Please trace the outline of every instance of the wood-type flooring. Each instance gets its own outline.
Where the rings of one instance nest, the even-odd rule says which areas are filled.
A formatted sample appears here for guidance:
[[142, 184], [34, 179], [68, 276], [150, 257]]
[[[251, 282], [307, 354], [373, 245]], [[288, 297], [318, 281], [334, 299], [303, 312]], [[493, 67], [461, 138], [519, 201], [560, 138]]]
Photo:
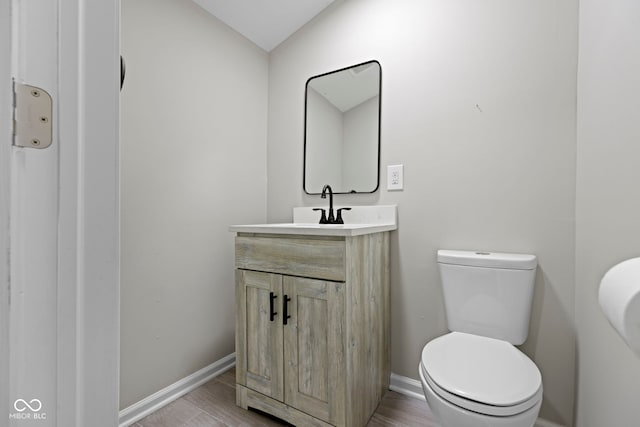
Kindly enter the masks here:
[[[132, 427], [257, 427], [288, 426], [289, 424], [268, 415], [242, 409], [235, 404], [235, 370], [231, 369], [175, 401], [135, 423]], [[369, 421], [366, 427], [439, 427], [425, 402], [389, 390], [383, 398], [375, 413]]]

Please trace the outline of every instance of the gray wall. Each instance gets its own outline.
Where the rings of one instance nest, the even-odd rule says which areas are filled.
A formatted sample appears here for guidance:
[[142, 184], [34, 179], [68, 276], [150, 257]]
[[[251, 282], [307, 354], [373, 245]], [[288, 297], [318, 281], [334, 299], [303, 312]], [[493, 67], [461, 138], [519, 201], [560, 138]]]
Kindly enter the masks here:
[[226, 230], [229, 224], [265, 222], [266, 216], [266, 156], [268, 55], [188, 0], [122, 0], [122, 51], [127, 61], [127, 76], [121, 100], [121, 216], [122, 220], [121, 325], [121, 408], [126, 407], [229, 354], [234, 351], [234, 316], [233, 235]]
[[[342, 163], [343, 191], [351, 191], [351, 189], [358, 189], [362, 191], [371, 191], [375, 189], [375, 184], [378, 171], [377, 157], [378, 129], [378, 111], [379, 97], [375, 96], [344, 113], [343, 144], [341, 155]], [[373, 116], [377, 120], [372, 120]]]
[[343, 112], [310, 86], [306, 95], [307, 111], [305, 137], [305, 158], [306, 190], [311, 193], [320, 193], [325, 184], [330, 184], [334, 192], [348, 192], [355, 188], [364, 191], [374, 191], [378, 167], [377, 160], [378, 124], [377, 120], [379, 97], [375, 96], [347, 111]]
[[[305, 183], [308, 192], [320, 193], [325, 184], [329, 184], [335, 189], [342, 188], [342, 163], [334, 159], [342, 159], [343, 121], [343, 115], [341, 111], [314, 89], [310, 87], [307, 98], [308, 106], [308, 111], [314, 111], [307, 120], [308, 126], [306, 130], [306, 150], [305, 155], [308, 160], [305, 166], [307, 179]], [[319, 171], [327, 171], [327, 176], [332, 177], [329, 182], [323, 181]]]
[[446, 332], [441, 289], [435, 258], [437, 248], [472, 249], [534, 253], [540, 258], [530, 336], [523, 348], [542, 370], [545, 391], [541, 417], [567, 426], [573, 423], [575, 353], [574, 300], [577, 21], [578, 0], [563, 1], [463, 0], [418, 1], [414, 0], [351, 0], [322, 14], [271, 53], [269, 69], [268, 221], [288, 221], [293, 206], [325, 204], [318, 197], [306, 196], [301, 189], [304, 85], [308, 77], [376, 58], [382, 65], [382, 183], [386, 182], [386, 164], [405, 164], [405, 189], [401, 192], [382, 191], [369, 195], [335, 197], [340, 204], [399, 204], [399, 229], [392, 237], [392, 371], [416, 379], [420, 351], [426, 342]]
[[640, 71], [640, 4], [635, 0], [614, 0], [610, 1], [580, 0], [580, 25], [577, 182], [576, 321], [578, 339], [577, 425], [581, 427], [623, 427], [639, 425], [638, 404], [640, 400], [640, 358], [631, 352], [604, 317], [597, 302], [597, 291], [601, 278], [610, 267], [625, 259], [640, 256]]

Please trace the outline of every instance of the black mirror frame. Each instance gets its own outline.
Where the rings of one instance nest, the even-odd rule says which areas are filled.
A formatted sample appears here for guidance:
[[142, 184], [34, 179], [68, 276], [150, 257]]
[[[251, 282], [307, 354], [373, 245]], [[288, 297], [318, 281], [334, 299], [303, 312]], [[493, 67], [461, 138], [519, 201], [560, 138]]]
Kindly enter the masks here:
[[375, 188], [371, 191], [357, 191], [353, 190], [349, 192], [336, 192], [332, 194], [371, 194], [377, 192], [380, 187], [380, 175], [381, 153], [381, 120], [382, 98], [382, 67], [379, 61], [375, 60], [371, 60], [321, 74], [310, 77], [306, 82], [305, 86], [304, 109], [304, 133], [303, 138], [304, 142], [303, 155], [303, 191], [309, 195], [320, 195], [320, 192], [314, 193], [307, 191], [306, 186], [306, 162], [307, 140], [307, 98], [309, 83], [313, 79], [340, 72], [367, 64], [372, 63], [377, 63], [379, 68], [378, 109], [378, 127], [377, 132], [378, 136], [377, 159], [377, 178]]

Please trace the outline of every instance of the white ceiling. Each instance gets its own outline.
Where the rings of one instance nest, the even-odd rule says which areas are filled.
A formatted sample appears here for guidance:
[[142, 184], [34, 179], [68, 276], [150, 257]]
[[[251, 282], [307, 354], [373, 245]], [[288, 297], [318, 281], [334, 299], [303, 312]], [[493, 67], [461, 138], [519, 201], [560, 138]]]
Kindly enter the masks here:
[[274, 48], [332, 3], [335, 0], [193, 0], [194, 2], [268, 52]]

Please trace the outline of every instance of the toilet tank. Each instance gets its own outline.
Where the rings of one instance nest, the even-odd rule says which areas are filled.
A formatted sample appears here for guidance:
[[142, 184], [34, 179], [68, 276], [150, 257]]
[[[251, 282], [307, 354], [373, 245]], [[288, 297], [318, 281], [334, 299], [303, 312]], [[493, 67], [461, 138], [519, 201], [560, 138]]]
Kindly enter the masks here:
[[449, 330], [467, 333], [505, 340], [515, 345], [522, 344], [527, 338], [533, 298], [537, 260], [535, 255], [467, 251], [439, 250], [437, 257], [442, 282], [447, 320]]

